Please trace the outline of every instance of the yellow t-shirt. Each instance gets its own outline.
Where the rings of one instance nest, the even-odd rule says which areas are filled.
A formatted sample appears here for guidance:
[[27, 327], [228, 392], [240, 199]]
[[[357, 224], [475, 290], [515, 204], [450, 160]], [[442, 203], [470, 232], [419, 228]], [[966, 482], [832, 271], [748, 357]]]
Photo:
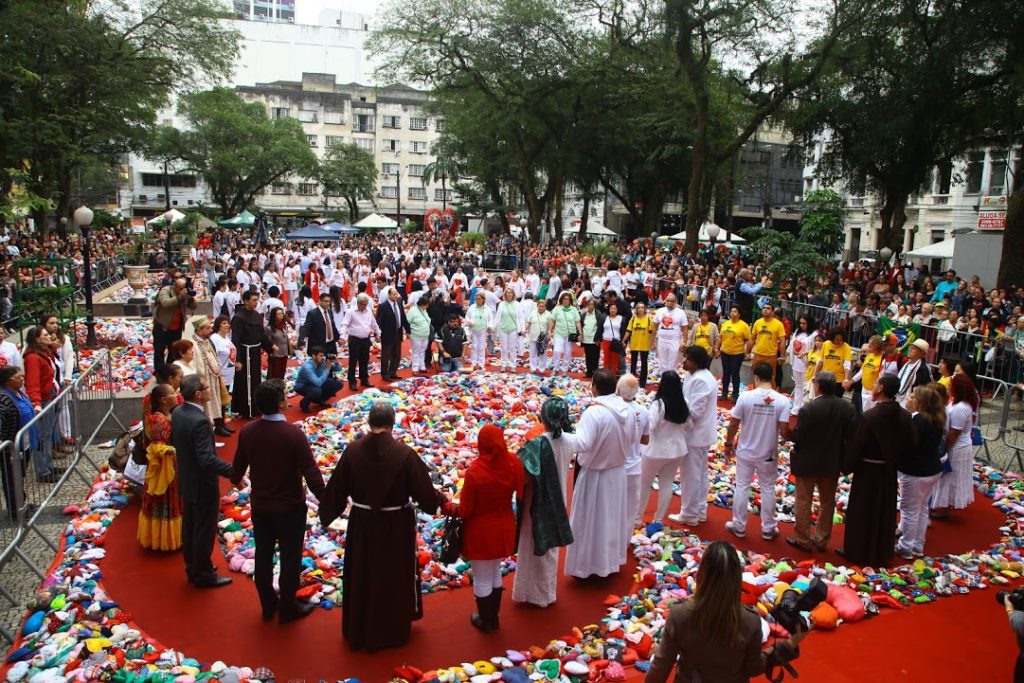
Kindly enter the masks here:
[[882, 359], [882, 354], [864, 354], [862, 359], [861, 376], [861, 380], [863, 389], [869, 391], [874, 387], [879, 375]]
[[821, 356], [822, 366], [822, 370], [830, 372], [834, 374], [837, 381], [842, 381], [845, 375], [844, 363], [850, 362], [852, 355], [850, 345], [844, 342], [838, 346], [831, 341], [824, 341], [822, 348]]
[[821, 352], [813, 349], [807, 352], [807, 367], [805, 377], [808, 381], [813, 380], [815, 375], [817, 362], [821, 357]]
[[709, 322], [705, 324], [697, 324], [694, 329], [694, 344], [702, 347], [710, 353], [712, 352], [711, 337], [711, 329], [713, 324]]
[[751, 332], [750, 327], [745, 321], [741, 320], [734, 322], [730, 319], [723, 322], [720, 327], [721, 345], [721, 352], [730, 355], [739, 355], [745, 353], [745, 342], [751, 338]]
[[649, 313], [642, 318], [635, 316], [631, 318], [627, 328], [630, 333], [629, 344], [629, 348], [633, 351], [650, 351], [650, 334], [654, 324], [653, 320]]
[[946, 388], [948, 394], [949, 389], [951, 382], [952, 376], [947, 377], [942, 377], [936, 382]]
[[776, 318], [769, 320], [762, 318], [753, 323], [752, 334], [754, 339], [753, 354], [764, 356], [777, 356], [779, 343], [785, 336], [785, 329], [782, 323]]

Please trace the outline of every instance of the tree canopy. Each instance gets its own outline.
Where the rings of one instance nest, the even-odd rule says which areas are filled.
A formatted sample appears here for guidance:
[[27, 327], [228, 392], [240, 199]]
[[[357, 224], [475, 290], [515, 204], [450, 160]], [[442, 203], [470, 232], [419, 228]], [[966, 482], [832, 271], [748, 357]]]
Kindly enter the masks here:
[[324, 157], [317, 165], [316, 176], [322, 190], [326, 210], [329, 196], [341, 197], [346, 203], [349, 220], [353, 223], [359, 219], [358, 201], [363, 200], [373, 200], [377, 175], [377, 168], [373, 155], [353, 144], [342, 144], [329, 147]]

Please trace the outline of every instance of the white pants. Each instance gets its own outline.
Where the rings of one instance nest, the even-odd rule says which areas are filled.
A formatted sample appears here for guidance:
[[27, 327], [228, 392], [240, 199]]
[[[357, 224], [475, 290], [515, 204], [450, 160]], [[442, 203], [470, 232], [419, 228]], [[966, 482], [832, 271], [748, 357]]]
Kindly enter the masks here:
[[676, 370], [678, 364], [679, 346], [680, 340], [676, 339], [666, 340], [659, 337], [657, 340], [657, 356], [661, 373], [669, 370]]
[[528, 342], [529, 349], [529, 367], [532, 372], [540, 372], [546, 369], [546, 350], [539, 351], [538, 353], [536, 341], [532, 340]]
[[518, 337], [518, 333], [514, 331], [507, 333], [503, 332], [499, 332], [499, 336], [501, 348], [501, 364], [502, 368], [507, 366], [511, 369], [515, 369], [517, 361]]
[[732, 520], [734, 530], [740, 533], [745, 533], [749, 511], [748, 499], [753, 477], [756, 472], [761, 490], [761, 519], [762, 533], [770, 533], [776, 529], [776, 499], [775, 486], [778, 470], [777, 462], [774, 457], [769, 460], [762, 459], [754, 460], [736, 459], [736, 477], [732, 509], [733, 513]]
[[929, 518], [929, 500], [940, 478], [940, 474], [921, 477], [898, 473], [901, 490], [901, 495], [899, 504], [901, 519], [900, 527], [902, 532], [897, 545], [898, 550], [919, 554], [923, 553]]
[[681, 464], [681, 503], [680, 514], [682, 518], [690, 522], [695, 520], [704, 521], [707, 517], [707, 500], [709, 484], [708, 465], [708, 453], [711, 446], [704, 446], [692, 447], [688, 446], [688, 451]]
[[557, 371], [568, 372], [573, 352], [573, 346], [567, 337], [562, 337], [555, 335], [553, 338], [553, 351], [551, 361], [551, 367], [553, 371]]
[[638, 502], [640, 495], [640, 490], [642, 475], [639, 471], [637, 474], [626, 474], [626, 501], [627, 538], [631, 538], [635, 527], [635, 522], [641, 519], [638, 509]]
[[472, 560], [471, 565], [473, 573], [473, 590], [475, 597], [482, 598], [489, 596], [495, 588], [502, 588], [501, 559], [493, 559], [491, 560]]
[[637, 518], [642, 520], [647, 507], [653, 481], [657, 478], [659, 487], [658, 496], [658, 506], [652, 518], [653, 522], [662, 522], [667, 512], [672, 496], [672, 486], [674, 482], [676, 472], [682, 464], [684, 457], [666, 459], [657, 459], [643, 458], [642, 467]]
[[426, 370], [425, 361], [426, 350], [429, 344], [429, 339], [418, 339], [412, 338], [410, 342], [411, 352], [411, 366], [413, 372]]
[[862, 403], [862, 412], [866, 412], [870, 409], [875, 405], [870, 391], [865, 389], [861, 391]]
[[519, 336], [517, 344], [518, 344], [518, 348], [517, 352], [520, 357], [528, 353], [528, 336], [524, 334]]
[[471, 341], [470, 364], [476, 367], [483, 369], [486, 363], [486, 353], [487, 332], [471, 332]]
[[806, 375], [805, 371], [796, 371], [795, 367], [793, 372], [794, 388], [792, 394], [792, 401], [791, 414], [794, 415], [798, 414], [804, 402], [806, 387]]

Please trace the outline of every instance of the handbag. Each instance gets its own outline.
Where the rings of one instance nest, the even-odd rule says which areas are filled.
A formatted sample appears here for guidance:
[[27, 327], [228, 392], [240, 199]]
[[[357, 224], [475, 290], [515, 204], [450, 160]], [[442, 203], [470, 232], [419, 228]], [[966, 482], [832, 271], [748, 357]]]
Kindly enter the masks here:
[[970, 434], [971, 440], [971, 444], [975, 446], [979, 446], [984, 444], [984, 439], [981, 432], [980, 428], [977, 426], [972, 426]]
[[458, 562], [461, 552], [463, 525], [463, 521], [461, 517], [448, 515], [445, 519], [444, 528], [444, 535], [441, 540], [439, 555], [439, 561], [444, 564], [449, 565]]
[[232, 398], [230, 393], [227, 389], [223, 378], [218, 376], [221, 400], [222, 405], [225, 406], [230, 403]]

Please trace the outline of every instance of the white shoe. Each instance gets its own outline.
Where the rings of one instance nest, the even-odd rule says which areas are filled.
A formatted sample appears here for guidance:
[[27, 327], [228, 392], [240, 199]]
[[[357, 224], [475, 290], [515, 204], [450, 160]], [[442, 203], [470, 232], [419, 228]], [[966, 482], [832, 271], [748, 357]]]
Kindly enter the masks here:
[[738, 531], [732, 521], [727, 521], [724, 528], [738, 538], [744, 538], [746, 534], [745, 535], [745, 531]]
[[699, 523], [695, 520], [685, 519], [680, 512], [679, 514], [672, 514], [668, 515], [668, 519], [684, 526], [695, 526]]
[[775, 538], [779, 536], [779, 530], [776, 526], [776, 528], [769, 530], [762, 530], [762, 536], [763, 540], [768, 541], [774, 540]]

